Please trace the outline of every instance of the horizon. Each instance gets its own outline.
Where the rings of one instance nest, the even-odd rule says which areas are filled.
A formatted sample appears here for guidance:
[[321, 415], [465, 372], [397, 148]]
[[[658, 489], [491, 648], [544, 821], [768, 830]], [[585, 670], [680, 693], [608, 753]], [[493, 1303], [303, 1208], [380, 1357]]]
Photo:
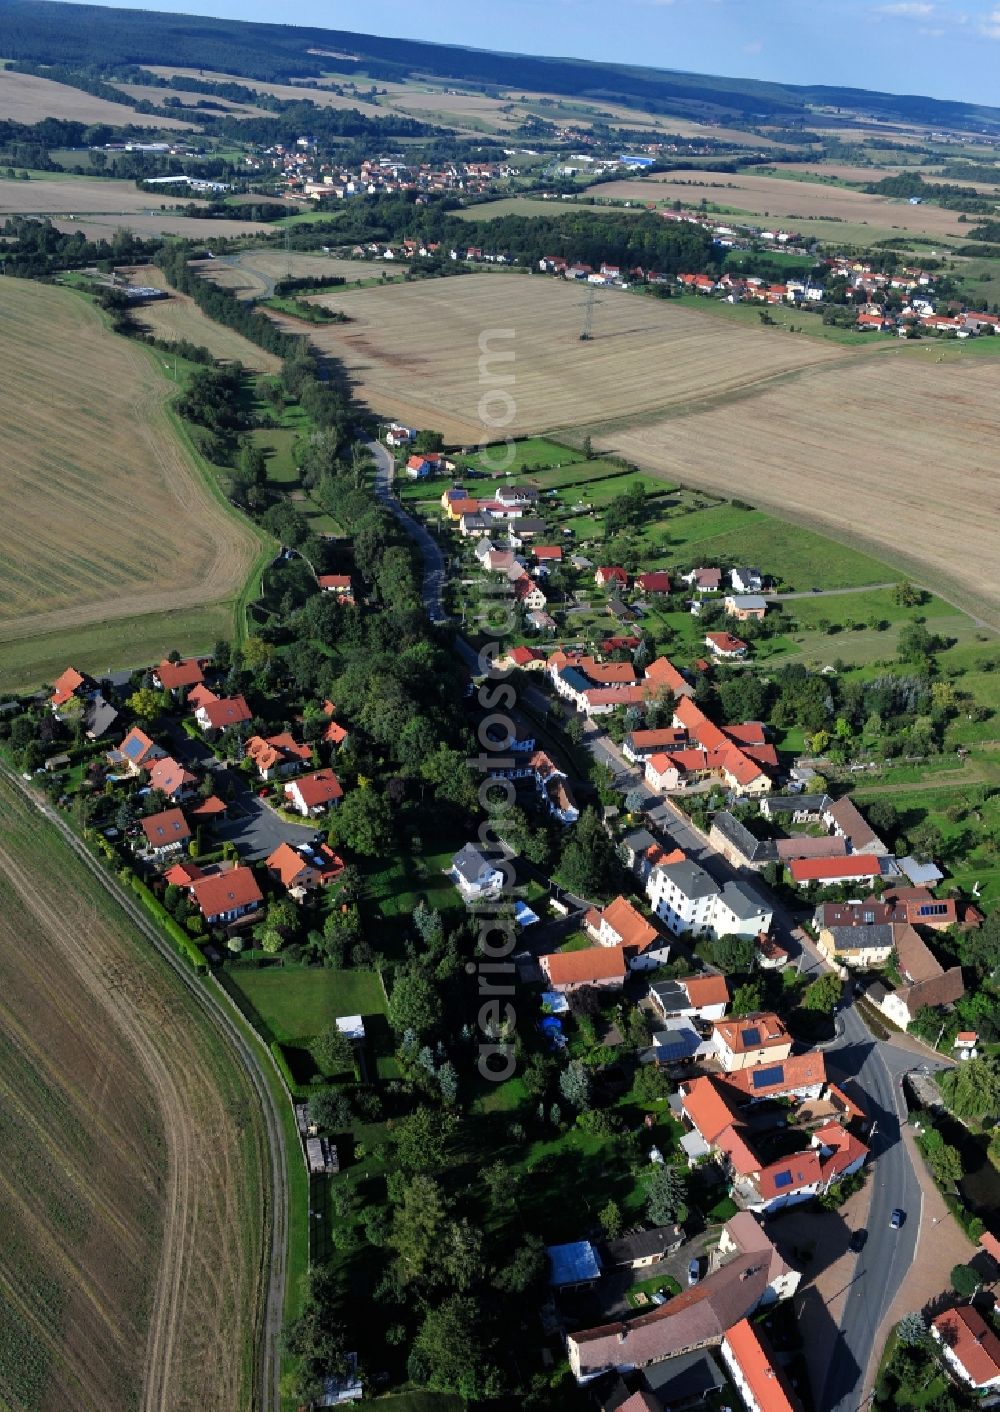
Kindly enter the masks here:
[[[327, 6], [306, 0], [290, 24], [286, 8], [268, 0], [162, 0], [152, 5], [129, 0], [105, 0], [104, 7], [337, 30], [540, 58], [568, 58], [720, 77], [795, 85], [827, 85], [999, 107], [1000, 5], [994, 0], [975, 0], [960, 9], [950, 0], [822, 0], [805, 7], [797, 0], [701, 0], [620, 0], [613, 34], [601, 25], [604, 9], [593, 0], [506, 0], [504, 34], [498, 35], [493, 17], [450, 0], [433, 0], [417, 16], [400, 0], [346, 0], [332, 17]], [[714, 10], [709, 26], [705, 8]]]

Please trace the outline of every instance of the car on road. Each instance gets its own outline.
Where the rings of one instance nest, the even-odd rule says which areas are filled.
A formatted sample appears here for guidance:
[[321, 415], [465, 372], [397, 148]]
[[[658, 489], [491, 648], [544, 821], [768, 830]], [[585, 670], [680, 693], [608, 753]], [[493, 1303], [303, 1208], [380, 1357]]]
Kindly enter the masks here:
[[890, 1223], [890, 1227], [895, 1230], [899, 1230], [905, 1222], [905, 1213], [901, 1208], [896, 1208], [891, 1212]]
[[868, 1238], [868, 1231], [862, 1228], [852, 1232], [850, 1240], [850, 1250], [855, 1253], [859, 1253], [863, 1250]]

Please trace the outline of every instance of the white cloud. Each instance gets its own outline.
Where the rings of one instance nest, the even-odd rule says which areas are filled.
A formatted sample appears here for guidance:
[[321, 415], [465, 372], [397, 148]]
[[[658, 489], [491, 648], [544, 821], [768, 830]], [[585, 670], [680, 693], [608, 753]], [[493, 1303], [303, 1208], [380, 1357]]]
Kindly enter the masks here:
[[933, 14], [935, 6], [931, 3], [925, 3], [925, 0], [897, 0], [897, 2], [885, 4], [878, 7], [877, 12], [884, 15], [909, 18], [925, 18]]
[[993, 39], [1000, 40], [1000, 7], [993, 10], [989, 15], [985, 17], [980, 27], [980, 32], [986, 37]]

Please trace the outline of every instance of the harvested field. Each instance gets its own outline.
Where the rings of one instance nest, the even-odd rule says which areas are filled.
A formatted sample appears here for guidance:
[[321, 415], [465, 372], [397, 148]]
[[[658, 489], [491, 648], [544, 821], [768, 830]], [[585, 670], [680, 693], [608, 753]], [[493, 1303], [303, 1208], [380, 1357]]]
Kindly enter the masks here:
[[[214, 95], [181, 89], [162, 88], [151, 85], [118, 82], [112, 85], [134, 99], [147, 101], [161, 107], [168, 98], [174, 98], [187, 107], [192, 107], [202, 100], [239, 117], [252, 117], [269, 116], [268, 110], [248, 104], [237, 103]], [[198, 122], [198, 113], [192, 113], [192, 120]]]
[[614, 181], [590, 187], [588, 195], [652, 202], [669, 202], [678, 199], [691, 206], [704, 198], [712, 204], [750, 213], [782, 223], [817, 219], [895, 229], [939, 238], [961, 236], [965, 228], [957, 222], [960, 213], [928, 205], [911, 206], [907, 201], [880, 197], [845, 188], [790, 181], [782, 178], [711, 171], [684, 172], [658, 174], [649, 178]]
[[[484, 435], [523, 434], [595, 420], [601, 411], [632, 417], [707, 397], [718, 398], [805, 365], [840, 361], [844, 352], [819, 341], [769, 338], [766, 330], [732, 328], [691, 310], [617, 291], [607, 291], [596, 306], [592, 341], [580, 341], [584, 291], [561, 281], [510, 274], [494, 274], [330, 293], [314, 301], [326, 307], [346, 310], [353, 322], [309, 329], [315, 347], [340, 359], [363, 397], [377, 412], [441, 430], [450, 441], [470, 442]], [[481, 337], [488, 337], [494, 360], [482, 378], [479, 367]], [[479, 407], [485, 392], [490, 397], [484, 413], [495, 420], [485, 427]], [[302, 325], [276, 314], [277, 323], [301, 333]], [[508, 396], [515, 404], [513, 418], [500, 428], [496, 422], [509, 416]], [[514, 363], [498, 361], [513, 350]]]
[[331, 257], [325, 255], [274, 250], [249, 250], [198, 265], [199, 271], [219, 285], [236, 293], [240, 298], [259, 299], [272, 297], [275, 283], [285, 278], [338, 277], [351, 281], [379, 278], [383, 269], [392, 274], [403, 274], [408, 267], [404, 264], [393, 262], [378, 262]]
[[123, 228], [148, 238], [163, 235], [174, 235], [190, 240], [226, 240], [249, 236], [260, 236], [270, 228], [266, 224], [235, 219], [189, 217], [164, 211], [163, 213], [84, 216], [69, 220], [54, 218], [53, 222], [58, 229], [66, 233], [81, 232], [89, 239], [110, 241], [118, 229]]
[[219, 360], [238, 361], [254, 371], [273, 372], [280, 370], [281, 360], [265, 351], [238, 333], [208, 317], [191, 298], [172, 289], [157, 266], [148, 265], [130, 269], [130, 278], [134, 284], [152, 286], [169, 291], [170, 298], [144, 305], [134, 311], [133, 316], [138, 324], [160, 339], [167, 341], [187, 340], [205, 347]]
[[6, 779], [0, 781], [0, 1219], [5, 1237], [0, 1244], [0, 1406], [30, 1412], [71, 1406], [79, 1412], [221, 1412], [252, 1405], [253, 1331], [259, 1326], [260, 1276], [266, 1203], [259, 1174], [265, 1168], [264, 1134], [248, 1079], [180, 981], [144, 943], [58, 836]]
[[159, 196], [151, 192], [139, 191], [133, 181], [66, 176], [54, 179], [36, 178], [26, 182], [14, 179], [0, 178], [0, 216], [11, 214], [45, 215], [50, 214], [124, 215], [153, 211], [177, 204], [176, 197]]
[[[209, 82], [236, 83], [244, 87], [288, 101], [309, 101], [320, 107], [348, 109], [355, 109], [370, 117], [385, 116], [385, 110], [370, 103], [334, 93], [324, 88], [311, 88], [300, 85], [271, 83], [229, 74], [170, 66], [142, 65], [144, 69], [160, 77], [169, 79], [177, 76], [204, 80]], [[208, 97], [211, 101], [211, 95], [192, 93], [191, 97], [194, 102], [201, 97]]]
[[70, 86], [33, 75], [9, 72], [0, 68], [0, 112], [4, 120], [32, 125], [48, 117], [87, 123], [105, 123], [117, 126], [127, 125], [154, 129], [189, 130], [193, 124], [181, 120], [140, 113], [128, 106], [97, 97]]
[[211, 494], [174, 428], [165, 404], [173, 389], [155, 360], [140, 347], [107, 331], [93, 306], [67, 290], [9, 278], [0, 282], [0, 421], [4, 425], [7, 504], [5, 565], [0, 582], [0, 644], [118, 619], [202, 607], [233, 599], [244, 583], [257, 552], [257, 538], [238, 516]]
[[879, 357], [853, 359], [837, 367], [807, 369], [797, 382], [764, 390], [735, 404], [593, 437], [596, 445], [622, 454], [675, 480], [739, 497], [873, 552], [932, 587], [939, 584], [974, 615], [1000, 625], [1000, 467], [994, 450], [1000, 435], [1000, 368], [988, 360], [939, 360], [934, 350], [920, 349]]

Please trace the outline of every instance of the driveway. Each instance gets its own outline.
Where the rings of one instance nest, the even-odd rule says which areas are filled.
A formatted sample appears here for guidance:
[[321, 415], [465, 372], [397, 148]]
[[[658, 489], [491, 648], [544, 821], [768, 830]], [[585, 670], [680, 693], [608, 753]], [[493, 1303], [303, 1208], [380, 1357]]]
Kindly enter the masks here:
[[234, 842], [245, 861], [253, 862], [268, 857], [283, 841], [294, 845], [311, 840], [322, 826], [322, 820], [303, 825], [285, 822], [263, 801], [259, 799], [244, 775], [238, 770], [225, 768], [203, 741], [192, 739], [174, 722], [165, 731], [175, 758], [192, 769], [212, 776], [216, 793], [228, 803], [227, 817], [212, 826], [212, 835], [219, 843]]
[[391, 453], [377, 439], [366, 443], [376, 465], [375, 485], [376, 495], [386, 506], [417, 545], [422, 555], [424, 570], [422, 585], [422, 596], [424, 609], [433, 623], [444, 623], [449, 620], [443, 605], [443, 595], [446, 579], [444, 556], [437, 542], [424, 525], [409, 515], [392, 495], [392, 485], [395, 473], [395, 462]]

